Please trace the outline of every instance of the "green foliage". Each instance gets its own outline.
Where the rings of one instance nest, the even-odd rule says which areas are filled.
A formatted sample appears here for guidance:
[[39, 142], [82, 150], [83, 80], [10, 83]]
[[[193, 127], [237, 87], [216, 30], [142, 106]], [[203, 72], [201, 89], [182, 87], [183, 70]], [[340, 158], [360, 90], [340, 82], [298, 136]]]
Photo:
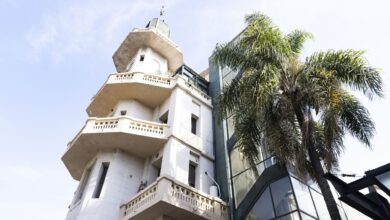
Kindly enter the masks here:
[[223, 119], [233, 114], [236, 135], [240, 149], [250, 161], [257, 161], [260, 147], [267, 147], [281, 162], [294, 164], [299, 174], [303, 176], [308, 174], [315, 178], [319, 178], [309, 158], [309, 152], [314, 150], [319, 156], [326, 170], [337, 169], [339, 157], [344, 148], [343, 141], [346, 134], [350, 134], [366, 145], [370, 147], [370, 140], [374, 134], [375, 128], [367, 110], [352, 94], [348, 89], [360, 92], [370, 98], [383, 96], [382, 81], [378, 70], [369, 66], [361, 51], [346, 50], [318, 52], [306, 58], [303, 63], [298, 59], [306, 40], [314, 38], [310, 33], [299, 30], [295, 30], [286, 35], [276, 26], [272, 22], [270, 18], [260, 13], [256, 13], [246, 16], [247, 27], [241, 35], [232, 42], [216, 46], [213, 57], [213, 61], [223, 66], [227, 66], [240, 74], [239, 79], [234, 79], [228, 86], [224, 87], [222, 93], [217, 100], [217, 107], [219, 118]]

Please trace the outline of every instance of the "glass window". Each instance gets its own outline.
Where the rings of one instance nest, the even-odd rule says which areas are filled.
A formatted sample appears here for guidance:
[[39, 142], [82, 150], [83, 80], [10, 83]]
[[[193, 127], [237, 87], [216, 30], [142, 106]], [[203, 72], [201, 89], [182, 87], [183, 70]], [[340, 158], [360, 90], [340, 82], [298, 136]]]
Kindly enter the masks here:
[[276, 157], [272, 157], [268, 158], [268, 159], [264, 161], [266, 168], [267, 168], [275, 164], [276, 164], [277, 160], [276, 162]]
[[195, 134], [196, 136], [197, 132], [197, 118], [195, 116], [191, 116], [191, 133]]
[[277, 216], [279, 216], [295, 210], [297, 208], [294, 197], [290, 182], [289, 177], [285, 177], [275, 182], [270, 185], [276, 213]]
[[195, 187], [196, 171], [196, 166], [190, 163], [189, 164], [189, 168], [188, 183], [191, 187]]
[[226, 120], [227, 122], [227, 139], [230, 139], [232, 136], [234, 132], [234, 121], [233, 116], [231, 116]]
[[93, 198], [99, 198], [101, 194], [102, 189], [105, 181], [109, 166], [109, 163], [107, 162], [102, 163], [102, 164], [98, 180], [94, 191], [92, 199]]
[[255, 182], [257, 178], [252, 169], [249, 169], [244, 172], [240, 174], [235, 177], [233, 177], [234, 197], [235, 197], [236, 207], [239, 205], [245, 196], [251, 188]]
[[250, 167], [250, 165], [246, 158], [244, 156], [239, 150], [240, 149], [236, 148], [231, 151], [230, 160], [231, 158], [231, 163], [232, 175], [234, 176], [241, 172]]
[[316, 216], [316, 211], [310, 194], [308, 186], [299, 181], [292, 177], [291, 176], [291, 181], [293, 186], [296, 198], [299, 208], [309, 214], [309, 215]]
[[313, 218], [313, 217], [306, 214], [302, 212], [300, 212], [301, 216], [301, 219], [304, 220], [314, 220], [317, 218]]
[[344, 213], [344, 209], [340, 206], [338, 204], [338, 209], [342, 220], [348, 220], [348, 219], [345, 212]]
[[223, 77], [230, 73], [232, 71], [231, 68], [227, 66], [223, 66], [222, 69], [222, 73]]
[[327, 210], [327, 209], [323, 196], [319, 193], [313, 190], [310, 190], [311, 192], [318, 215], [319, 219], [322, 220], [329, 220], [331, 219]]
[[257, 177], [260, 177], [262, 173], [263, 173], [265, 169], [264, 162], [262, 162], [256, 165], [256, 169], [257, 173], [256, 172]]
[[235, 72], [230, 72], [228, 73], [223, 78], [223, 84], [224, 86], [229, 85], [234, 78], [235, 78], [236, 74]]
[[263, 193], [260, 198], [259, 198], [250, 212], [246, 218], [246, 220], [265, 220], [272, 219], [274, 216], [275, 218], [274, 214], [270, 193], [268, 186], [267, 188]]
[[288, 215], [287, 215], [277, 218], [279, 220], [300, 220], [298, 212], [294, 212], [292, 213]]
[[388, 188], [390, 188], [390, 172], [386, 172], [386, 173], [379, 175], [376, 177], [382, 184]]

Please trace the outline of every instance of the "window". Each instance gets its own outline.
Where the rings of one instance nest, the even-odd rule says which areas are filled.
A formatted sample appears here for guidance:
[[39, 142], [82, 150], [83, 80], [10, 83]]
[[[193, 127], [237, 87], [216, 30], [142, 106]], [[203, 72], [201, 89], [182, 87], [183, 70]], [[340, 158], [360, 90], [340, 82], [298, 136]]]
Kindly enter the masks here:
[[233, 135], [234, 131], [234, 120], [233, 116], [231, 116], [226, 120], [227, 122], [227, 134], [229, 140]]
[[278, 218], [278, 220], [300, 220], [298, 212], [294, 212], [288, 215], [283, 216]]
[[191, 163], [189, 163], [189, 168], [188, 183], [191, 187], [195, 187], [196, 173], [196, 165], [195, 165]]
[[296, 205], [292, 189], [290, 182], [289, 177], [285, 177], [275, 182], [270, 185], [272, 195], [275, 209], [277, 217], [278, 216], [280, 216], [295, 210], [297, 209], [297, 205]]
[[191, 133], [195, 134], [196, 136], [197, 132], [197, 122], [198, 118], [194, 115], [192, 115], [191, 118]]
[[329, 213], [327, 209], [326, 204], [322, 195], [317, 192], [313, 190], [310, 190], [313, 198], [318, 215], [319, 219], [322, 220], [331, 220]]
[[291, 180], [295, 193], [296, 199], [300, 209], [308, 214], [312, 216], [316, 216], [316, 212], [309, 190], [308, 186], [299, 181], [292, 177]]
[[140, 60], [141, 62], [144, 61], [145, 57], [145, 55], [140, 55]]
[[91, 170], [92, 169], [87, 169], [85, 172], [85, 173], [81, 182], [76, 196], [74, 202], [75, 203], [82, 199], [84, 192], [86, 186], [88, 182]]
[[264, 219], [266, 220], [271, 219], [275, 217], [274, 215], [272, 203], [269, 189], [267, 186], [267, 189], [263, 192], [261, 196], [257, 201], [252, 209], [246, 218], [246, 220], [260, 220]]
[[167, 124], [168, 122], [168, 111], [164, 113], [159, 119], [162, 123]]
[[99, 198], [104, 184], [108, 169], [109, 165], [109, 163], [102, 163], [102, 167], [101, 167], [99, 176], [98, 181], [95, 188], [92, 199], [93, 198]]

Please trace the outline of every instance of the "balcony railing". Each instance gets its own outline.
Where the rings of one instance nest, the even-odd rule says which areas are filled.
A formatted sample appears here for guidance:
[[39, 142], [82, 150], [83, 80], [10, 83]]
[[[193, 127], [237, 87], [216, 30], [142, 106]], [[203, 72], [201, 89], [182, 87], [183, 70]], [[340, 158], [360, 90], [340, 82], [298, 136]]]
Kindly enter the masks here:
[[[179, 209], [182, 209], [188, 211], [189, 215], [196, 214], [208, 219], [218, 220], [227, 219], [227, 204], [218, 198], [213, 197], [201, 192], [196, 189], [176, 181], [168, 177], [164, 176], [158, 178], [155, 182], [139, 193], [128, 202], [121, 206], [122, 211], [122, 219], [129, 219], [151, 207], [159, 202], [169, 203]], [[156, 210], [156, 212], [163, 214], [161, 210]], [[153, 210], [149, 210], [146, 212], [153, 212]]]
[[98, 133], [117, 132], [121, 132], [153, 137], [158, 138], [165, 138], [169, 135], [167, 133], [168, 125], [159, 123], [137, 119], [127, 116], [120, 116], [116, 117], [97, 118], [93, 117], [88, 119], [85, 125], [76, 136], [68, 145], [69, 148], [74, 142], [81, 134], [90, 133]]
[[137, 82], [151, 84], [157, 86], [161, 86], [166, 87], [171, 85], [171, 82], [172, 78], [158, 75], [150, 74], [139, 72], [125, 72], [123, 73], [118, 73], [112, 74], [109, 76], [108, 83], [126, 83]]
[[108, 84], [117, 83], [130, 83], [135, 82], [150, 84], [156, 86], [173, 88], [175, 84], [177, 84], [192, 93], [199, 98], [210, 104], [211, 104], [211, 97], [204, 92], [200, 89], [188, 82], [182, 77], [179, 74], [174, 77], [170, 77], [158, 75], [139, 72], [125, 72], [123, 73], [119, 73], [111, 74], [107, 82]]

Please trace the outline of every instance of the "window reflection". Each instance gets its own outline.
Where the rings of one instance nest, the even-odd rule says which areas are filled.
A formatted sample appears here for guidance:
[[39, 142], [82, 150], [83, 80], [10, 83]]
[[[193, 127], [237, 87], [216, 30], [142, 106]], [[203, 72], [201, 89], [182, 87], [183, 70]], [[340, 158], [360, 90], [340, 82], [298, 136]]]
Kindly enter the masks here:
[[230, 158], [231, 158], [231, 163], [232, 175], [234, 176], [241, 172], [250, 167], [250, 166], [249, 162], [245, 159], [244, 155], [236, 148], [232, 150]]
[[263, 193], [250, 212], [247, 217], [246, 220], [267, 220], [273, 218], [274, 216], [273, 208], [270, 193], [268, 186], [267, 188]]
[[314, 220], [316, 219], [302, 212], [300, 213], [301, 215], [301, 219], [304, 220]]
[[227, 136], [228, 140], [231, 138], [234, 132], [234, 123], [233, 116], [231, 116], [226, 120], [227, 122]]
[[294, 212], [290, 214], [282, 217], [276, 218], [279, 220], [298, 220], [300, 219], [299, 216], [298, 212]]
[[295, 193], [296, 199], [298, 203], [299, 208], [309, 214], [313, 216], [316, 216], [316, 211], [312, 200], [311, 197], [308, 186], [299, 181], [292, 177], [291, 180]]
[[285, 177], [275, 182], [270, 185], [276, 213], [277, 216], [285, 214], [294, 210], [296, 210], [297, 206], [296, 205], [293, 193], [290, 183], [289, 177]]
[[331, 219], [327, 210], [327, 208], [324, 200], [322, 195], [317, 192], [313, 190], [311, 190], [311, 192], [314, 202], [318, 215], [319, 219], [322, 220], [329, 220]]
[[234, 193], [236, 205], [237, 206], [240, 204], [243, 199], [255, 182], [257, 178], [256, 177], [255, 172], [254, 174], [253, 169], [249, 169], [244, 172], [240, 174], [235, 177], [233, 177], [233, 181]]

